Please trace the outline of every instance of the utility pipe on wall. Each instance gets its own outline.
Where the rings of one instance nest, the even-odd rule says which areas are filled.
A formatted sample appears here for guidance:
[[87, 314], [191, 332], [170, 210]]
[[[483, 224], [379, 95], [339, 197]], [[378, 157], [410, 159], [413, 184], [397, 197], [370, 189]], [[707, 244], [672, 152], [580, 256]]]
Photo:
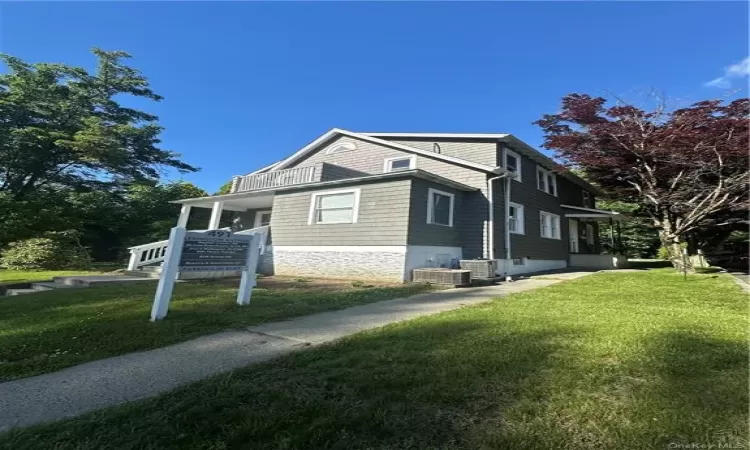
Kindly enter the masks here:
[[494, 224], [495, 220], [494, 213], [494, 201], [493, 182], [499, 179], [506, 179], [505, 198], [506, 196], [505, 207], [505, 232], [506, 236], [505, 241], [505, 248], [506, 258], [508, 258], [510, 253], [509, 232], [508, 226], [509, 224], [509, 197], [510, 199], [509, 185], [510, 179], [507, 173], [500, 176], [489, 178], [487, 181], [489, 207], [488, 222], [489, 231], [488, 232], [488, 259], [493, 260], [495, 259], [494, 243]]

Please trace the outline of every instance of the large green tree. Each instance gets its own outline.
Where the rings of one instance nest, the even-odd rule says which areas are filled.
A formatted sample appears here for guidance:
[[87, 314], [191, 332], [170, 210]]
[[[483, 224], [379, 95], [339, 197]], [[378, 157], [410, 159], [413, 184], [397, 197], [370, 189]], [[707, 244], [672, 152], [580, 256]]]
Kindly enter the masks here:
[[[155, 196], [174, 200], [184, 194], [177, 191], [184, 188], [157, 184], [166, 168], [188, 173], [197, 169], [181, 160], [177, 153], [161, 148], [159, 136], [162, 130], [155, 115], [123, 105], [135, 99], [157, 101], [162, 98], [152, 91], [146, 78], [137, 70], [123, 63], [131, 56], [124, 52], [93, 49], [97, 60], [96, 69], [91, 73], [83, 68], [53, 63], [30, 63], [6, 54], [0, 54], [0, 60], [8, 69], [0, 77], [0, 247], [11, 241], [38, 236], [45, 232], [72, 229], [82, 231], [84, 240], [105, 253], [117, 251], [128, 241], [155, 234], [158, 227], [153, 222], [163, 220], [162, 215], [175, 215], [175, 206], [163, 205], [163, 209], [151, 208], [152, 216], [132, 213], [133, 205], [140, 205], [138, 189], [147, 190]], [[145, 223], [154, 228], [153, 233], [140, 228]]]
[[162, 128], [154, 115], [121, 105], [120, 101], [127, 96], [158, 101], [162, 98], [152, 91], [146, 78], [135, 69], [124, 64], [123, 60], [131, 56], [124, 52], [93, 49], [98, 61], [93, 74], [82, 68], [61, 64], [41, 63], [31, 64], [6, 54], [0, 54], [0, 58], [10, 71], [0, 76], [0, 193], [15, 201], [23, 200], [43, 186], [98, 187], [139, 180], [158, 180], [162, 168], [169, 167], [185, 172], [198, 169], [181, 161], [178, 154], [159, 147]]

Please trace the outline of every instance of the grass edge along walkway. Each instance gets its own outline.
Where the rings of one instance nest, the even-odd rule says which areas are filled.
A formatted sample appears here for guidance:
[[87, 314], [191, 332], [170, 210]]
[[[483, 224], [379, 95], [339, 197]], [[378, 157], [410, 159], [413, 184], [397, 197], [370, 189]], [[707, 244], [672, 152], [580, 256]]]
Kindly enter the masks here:
[[605, 273], [475, 306], [361, 333], [335, 343], [208, 379], [156, 398], [94, 413], [69, 421], [16, 431], [0, 436], [0, 446], [17, 449], [46, 448], [252, 448], [256, 449], [373, 448], [563, 448], [574, 449], [665, 448], [669, 445], [723, 445], [727, 448], [747, 448], [747, 296], [725, 276], [694, 275], [686, 282], [669, 270], [632, 273]]

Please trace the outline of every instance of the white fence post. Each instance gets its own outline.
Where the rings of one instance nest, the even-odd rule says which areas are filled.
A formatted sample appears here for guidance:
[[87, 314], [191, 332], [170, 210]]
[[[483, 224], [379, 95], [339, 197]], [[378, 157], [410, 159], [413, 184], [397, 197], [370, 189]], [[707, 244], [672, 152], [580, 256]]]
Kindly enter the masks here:
[[130, 252], [130, 256], [127, 268], [127, 270], [132, 271], [138, 270], [137, 269], [140, 258], [141, 253], [139, 249], [131, 249]]
[[166, 255], [153, 303], [151, 315], [151, 322], [161, 320], [166, 316], [175, 281], [177, 274], [184, 241], [186, 232], [185, 228], [179, 227], [175, 227], [171, 229]]
[[237, 305], [249, 305], [253, 288], [256, 286], [256, 275], [260, 252], [260, 241], [262, 233], [253, 234], [249, 244], [248, 254], [246, 262], [246, 269], [243, 271], [238, 293], [237, 300]]

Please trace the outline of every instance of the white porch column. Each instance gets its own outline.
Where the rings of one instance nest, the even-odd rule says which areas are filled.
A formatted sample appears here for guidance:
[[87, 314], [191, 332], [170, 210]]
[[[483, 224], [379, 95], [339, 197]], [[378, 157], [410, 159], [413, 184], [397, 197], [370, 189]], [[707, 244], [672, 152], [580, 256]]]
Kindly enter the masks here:
[[191, 209], [191, 207], [192, 206], [183, 204], [179, 215], [176, 227], [186, 227], [189, 217]]
[[209, 222], [208, 229], [210, 230], [214, 230], [219, 228], [224, 202], [222, 201], [215, 201], [213, 204], [211, 215]]

